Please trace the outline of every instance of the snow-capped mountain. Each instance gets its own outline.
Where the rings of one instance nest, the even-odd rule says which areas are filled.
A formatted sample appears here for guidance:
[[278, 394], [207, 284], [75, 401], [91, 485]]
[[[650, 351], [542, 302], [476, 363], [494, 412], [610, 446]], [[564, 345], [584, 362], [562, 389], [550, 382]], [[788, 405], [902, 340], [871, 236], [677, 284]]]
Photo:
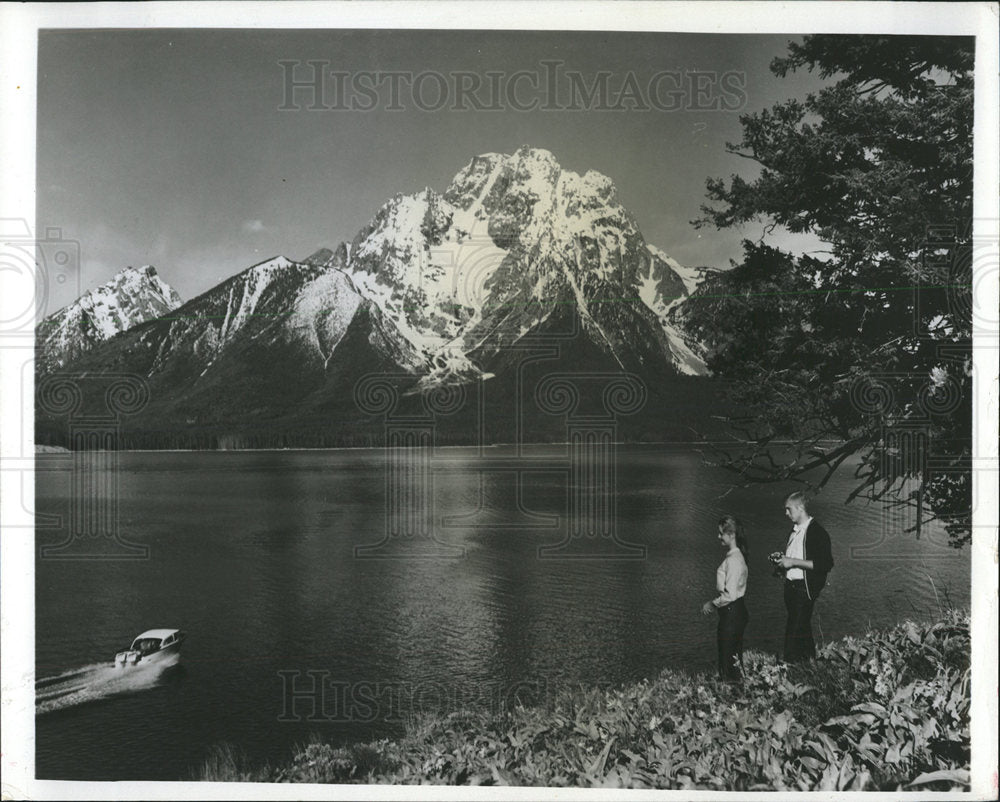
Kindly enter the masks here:
[[[37, 361], [41, 374], [60, 366], [88, 373], [127, 373], [143, 377], [149, 385], [149, 406], [135, 424], [172, 433], [151, 435], [146, 445], [206, 443], [197, 432], [245, 426], [238, 442], [252, 444], [260, 421], [271, 427], [305, 426], [310, 431], [351, 430], [360, 412], [352, 397], [361, 377], [381, 371], [403, 382], [401, 397], [410, 397], [415, 383], [425, 388], [485, 377], [502, 407], [522, 385], [519, 364], [526, 349], [556, 342], [555, 360], [539, 369], [581, 371], [602, 375], [624, 370], [641, 375], [652, 388], [677, 384], [681, 376], [706, 374], [698, 346], [673, 325], [674, 315], [700, 281], [704, 271], [688, 269], [645, 241], [633, 217], [619, 202], [612, 180], [592, 170], [582, 175], [563, 169], [550, 152], [524, 147], [512, 154], [489, 153], [471, 159], [441, 194], [429, 188], [390, 199], [349, 243], [319, 250], [300, 262], [279, 256], [251, 266], [183, 305], [167, 287], [162, 305], [118, 304], [146, 311], [141, 315], [88, 312], [88, 319], [120, 321], [96, 330], [108, 333], [86, 348], [62, 348], [62, 361]], [[679, 384], [660, 408], [676, 417], [678, 405], [687, 404]], [[316, 442], [282, 428], [282, 442]], [[106, 307], [87, 297], [71, 307], [90, 310]], [[70, 318], [67, 311], [44, 337], [46, 343]]]
[[143, 322], [160, 317], [175, 310], [182, 302], [177, 292], [161, 279], [153, 266], [147, 265], [139, 268], [127, 267], [99, 288], [89, 291], [74, 302], [44, 319], [38, 326], [37, 360], [43, 370], [54, 370], [67, 364], [115, 335]]
[[664, 361], [682, 373], [704, 374], [704, 366], [667, 323], [665, 315], [697, 286], [698, 276], [644, 241], [633, 217], [618, 201], [612, 180], [593, 170], [581, 175], [561, 168], [550, 151], [525, 147], [510, 155], [491, 153], [475, 157], [454, 179], [442, 195], [428, 188], [414, 195], [398, 195], [382, 207], [345, 253], [344, 272], [350, 275], [360, 294], [374, 302], [396, 325], [400, 332], [439, 376], [477, 374], [505, 347], [544, 328], [553, 316], [563, 318], [571, 307], [584, 333], [622, 367], [640, 368]]
[[[214, 370], [216, 363], [239, 356], [249, 349], [273, 348], [275, 352], [258, 364], [246, 364], [245, 369], [259, 373], [274, 368], [276, 352], [283, 347], [296, 350], [296, 365], [303, 368], [325, 367], [349, 326], [363, 313], [376, 323], [382, 323], [382, 313], [358, 293], [349, 276], [338, 268], [337, 254], [324, 248], [300, 263], [280, 255], [252, 266], [175, 310], [172, 314], [130, 331], [127, 341], [128, 358], [147, 378], [179, 371], [203, 376]], [[387, 338], [376, 324], [369, 333], [372, 345], [398, 364], [414, 367], [418, 362], [403, 340], [394, 332]]]
[[151, 447], [182, 445], [205, 427], [239, 425], [262, 419], [274, 420], [291, 414], [322, 415], [332, 396], [341, 395], [350, 409], [352, 388], [359, 377], [372, 370], [415, 371], [421, 361], [378, 308], [358, 294], [349, 276], [336, 266], [345, 246], [335, 252], [324, 249], [301, 262], [279, 256], [254, 265], [165, 315], [133, 327], [72, 361], [71, 370], [93, 376], [104, 372], [142, 377], [149, 389], [149, 403], [138, 420], [152, 439], [144, 442]]

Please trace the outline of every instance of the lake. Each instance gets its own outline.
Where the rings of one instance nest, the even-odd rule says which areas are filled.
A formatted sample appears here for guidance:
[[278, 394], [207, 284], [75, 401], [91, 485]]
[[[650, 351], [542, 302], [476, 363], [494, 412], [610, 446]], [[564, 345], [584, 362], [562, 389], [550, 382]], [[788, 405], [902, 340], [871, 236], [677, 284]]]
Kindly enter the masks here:
[[[94, 484], [96, 497], [118, 503], [78, 515], [118, 515], [120, 538], [149, 549], [145, 559], [62, 559], [74, 549], [38, 557], [36, 564], [37, 777], [49, 779], [189, 779], [214, 746], [229, 742], [255, 764], [282, 762], [314, 733], [336, 743], [398, 735], [414, 713], [533, 700], [564, 684], [608, 685], [654, 676], [665, 667], [714, 670], [714, 621], [698, 610], [714, 593], [715, 570], [724, 555], [715, 537], [717, 518], [728, 511], [744, 518], [750, 543], [747, 648], [780, 651], [784, 622], [780, 581], [772, 576], [766, 553], [783, 547], [790, 528], [781, 503], [791, 485], [730, 489], [732, 477], [684, 446], [618, 446], [616, 470], [600, 470], [600, 454], [570, 472], [566, 445], [524, 447], [439, 449], [427, 465], [407, 465], [408, 453], [395, 453], [393, 496], [386, 510], [386, 453], [378, 450], [124, 453], [94, 473], [118, 481]], [[940, 527], [926, 527], [918, 540], [877, 506], [842, 503], [854, 482], [846, 466], [810, 509], [832, 535], [836, 566], [813, 617], [818, 642], [969, 603], [969, 552], [950, 550]], [[72, 455], [39, 455], [36, 488], [40, 547], [58, 545], [66, 536], [66, 522], [73, 496]], [[177, 626], [188, 633], [179, 664], [126, 677], [108, 666], [141, 630]], [[615, 484], [616, 510], [585, 509], [574, 519], [566, 511], [591, 502], [569, 485], [595, 481]], [[600, 537], [614, 520], [616, 540]], [[109, 540], [99, 527], [93, 542]]]

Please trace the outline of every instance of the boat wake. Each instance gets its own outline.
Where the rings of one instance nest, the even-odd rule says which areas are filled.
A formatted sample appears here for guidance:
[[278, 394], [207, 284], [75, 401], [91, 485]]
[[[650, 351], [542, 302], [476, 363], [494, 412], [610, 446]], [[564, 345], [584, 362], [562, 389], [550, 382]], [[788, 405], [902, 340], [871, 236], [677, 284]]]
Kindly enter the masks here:
[[131, 693], [149, 689], [159, 684], [166, 670], [178, 664], [179, 655], [172, 655], [157, 662], [121, 668], [105, 663], [94, 664], [76, 668], [58, 675], [36, 680], [35, 687], [36, 714], [48, 713], [116, 695]]

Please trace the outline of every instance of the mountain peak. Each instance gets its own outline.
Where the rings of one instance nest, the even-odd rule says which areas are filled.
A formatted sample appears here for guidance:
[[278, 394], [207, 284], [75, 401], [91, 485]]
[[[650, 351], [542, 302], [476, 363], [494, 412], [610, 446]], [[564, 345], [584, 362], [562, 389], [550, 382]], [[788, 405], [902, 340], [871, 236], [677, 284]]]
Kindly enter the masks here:
[[154, 276], [158, 274], [154, 266], [150, 264], [147, 264], [139, 267], [135, 267], [130, 265], [120, 271], [117, 275], [119, 276], [131, 273], [143, 274], [149, 276]]
[[325, 246], [320, 248], [301, 263], [309, 266], [324, 269], [334, 268], [335, 269], [343, 269], [348, 261], [350, 250], [348, 242], [341, 242], [334, 251]]
[[88, 308], [96, 303], [106, 302], [111, 296], [117, 296], [121, 301], [123, 292], [136, 296], [149, 295], [159, 296], [168, 303], [175, 301], [179, 307], [181, 301], [180, 296], [165, 282], [160, 278], [155, 267], [148, 264], [139, 267], [129, 266], [122, 269], [101, 286], [87, 291], [69, 307], [80, 304]]
[[297, 264], [294, 261], [281, 254], [265, 259], [251, 266], [248, 270], [264, 267], [282, 268]]
[[558, 163], [553, 153], [547, 149], [535, 147], [527, 144], [519, 146], [514, 156], [520, 159], [537, 161], [538, 162]]
[[141, 281], [156, 280], [159, 278], [156, 268], [150, 264], [146, 264], [138, 267], [130, 265], [122, 269], [104, 284], [97, 288], [88, 291], [85, 295], [93, 293], [98, 293], [114, 286], [118, 286], [129, 281]]
[[[353, 278], [360, 293], [381, 308], [416, 349], [433, 363], [444, 350], [485, 353], [483, 344], [497, 330], [513, 342], [548, 320], [555, 297], [578, 308], [588, 335], [620, 364], [666, 361], [687, 373], [691, 366], [678, 360], [663, 319], [667, 311], [686, 296], [697, 278], [664, 254], [649, 250], [634, 218], [621, 204], [611, 178], [593, 169], [581, 175], [562, 168], [551, 150], [523, 145], [511, 154], [485, 153], [472, 157], [441, 196], [428, 187], [411, 195], [396, 195], [355, 238], [344, 270]], [[630, 298], [629, 304], [607, 304], [606, 298]]]
[[302, 262], [312, 266], [325, 266], [334, 259], [334, 251], [326, 247], [321, 247]]
[[181, 306], [182, 300], [177, 292], [158, 276], [155, 266], [146, 265], [139, 267], [128, 266], [99, 287], [88, 291], [75, 301], [42, 321], [38, 326], [39, 360], [43, 368], [57, 367], [119, 333], [139, 324], [164, 315]]

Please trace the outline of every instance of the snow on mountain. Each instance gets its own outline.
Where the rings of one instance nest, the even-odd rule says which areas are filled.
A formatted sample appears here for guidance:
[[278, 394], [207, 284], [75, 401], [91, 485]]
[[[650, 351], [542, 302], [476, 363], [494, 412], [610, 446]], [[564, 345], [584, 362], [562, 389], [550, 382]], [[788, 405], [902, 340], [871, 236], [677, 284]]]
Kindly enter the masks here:
[[322, 358], [325, 367], [343, 336], [358, 307], [363, 301], [346, 276], [338, 271], [332, 271], [320, 275], [305, 285], [295, 299], [286, 325], [305, 341], [313, 345]]
[[689, 375], [706, 376], [709, 372], [700, 345], [694, 342], [672, 323], [668, 321], [663, 324], [665, 334], [669, 342], [675, 365], [680, 372]]
[[708, 371], [698, 343], [692, 341], [671, 320], [670, 312], [680, 306], [703, 281], [708, 271], [702, 268], [689, 268], [679, 263], [660, 249], [648, 244], [647, 249], [651, 257], [648, 272], [642, 277], [639, 292], [640, 298], [656, 315], [669, 344], [672, 363], [679, 372], [690, 375], [707, 375]]
[[378, 310], [362, 297], [349, 277], [338, 269], [330, 269], [303, 285], [295, 296], [284, 328], [319, 355], [325, 370], [360, 310], [364, 308], [373, 316], [375, 323], [368, 332], [368, 342], [375, 349], [391, 355], [394, 362], [411, 370], [421, 363], [420, 359], [391, 326], [386, 324]]
[[[147, 371], [148, 376], [173, 370], [181, 363], [199, 367], [198, 377], [209, 375], [216, 363], [243, 352], [251, 342], [258, 348], [295, 348], [305, 370], [314, 365], [325, 370], [351, 323], [361, 311], [371, 312], [372, 320], [381, 323], [381, 317], [359, 293], [350, 278], [336, 267], [345, 257], [346, 249], [342, 246], [336, 252], [322, 248], [301, 263], [280, 255], [250, 267], [185, 305], [169, 324], [143, 332], [137, 347], [155, 350], [155, 357]], [[381, 330], [369, 332], [373, 347], [388, 353], [397, 364], [412, 365], [416, 360], [397, 333]]]
[[279, 256], [253, 266], [239, 274], [239, 281], [230, 281], [225, 315], [219, 330], [218, 340], [223, 343], [242, 328], [252, 316], [258, 315], [257, 309], [265, 292], [270, 288], [277, 275], [291, 267], [298, 265], [284, 256]]
[[685, 296], [690, 295], [701, 283], [705, 277], [705, 268], [692, 268], [682, 265], [663, 251], [655, 246], [647, 244], [647, 248], [651, 255], [665, 263], [674, 274], [683, 282], [685, 290]]
[[38, 325], [38, 365], [45, 370], [59, 369], [73, 359], [119, 333], [139, 324], [162, 316], [178, 308], [182, 302], [176, 291], [160, 278], [153, 266], [147, 265], [139, 268], [127, 267], [99, 288], [89, 291], [69, 305], [49, 316]]
[[324, 409], [346, 409], [355, 381], [372, 369], [414, 374], [425, 387], [499, 375], [511, 366], [511, 348], [523, 338], [557, 336], [569, 350], [596, 365], [614, 366], [659, 380], [675, 373], [705, 374], [698, 347], [667, 319], [697, 285], [702, 276], [646, 243], [633, 216], [620, 204], [612, 180], [593, 170], [581, 175], [562, 168], [549, 151], [524, 147], [511, 154], [489, 153], [472, 158], [441, 194], [429, 188], [388, 200], [350, 242], [319, 250], [300, 262], [279, 255], [248, 268], [183, 305], [150, 267], [124, 274], [54, 316], [41, 352], [63, 354], [62, 362], [38, 361], [42, 372], [79, 357], [79, 369], [128, 371], [148, 378], [157, 414], [174, 415], [185, 421], [294, 414], [325, 415]]
[[576, 310], [585, 333], [621, 366], [665, 360], [683, 373], [704, 372], [690, 354], [675, 348], [673, 333], [664, 327], [666, 313], [696, 286], [697, 277], [661, 251], [647, 246], [632, 215], [619, 203], [612, 180], [593, 170], [582, 175], [562, 169], [551, 152], [524, 146], [513, 154], [488, 153], [475, 157], [456, 176], [442, 195], [428, 188], [413, 195], [396, 195], [353, 240], [344, 268], [362, 296], [373, 301], [396, 325], [400, 333], [439, 375], [476, 375], [476, 361], [489, 358], [546, 322], [554, 310], [569, 304]]
[[167, 314], [130, 329], [88, 353], [77, 353], [73, 368], [85, 372], [112, 369], [141, 376], [148, 380], [156, 405], [163, 405], [163, 413], [196, 421], [205, 416], [243, 415], [270, 412], [277, 415], [331, 381], [343, 392], [337, 381], [346, 381], [349, 395], [353, 374], [380, 366], [413, 371], [424, 362], [373, 303], [359, 294], [350, 277], [336, 266], [346, 260], [347, 248], [343, 244], [334, 251], [322, 248], [301, 263], [280, 255], [251, 266]]

